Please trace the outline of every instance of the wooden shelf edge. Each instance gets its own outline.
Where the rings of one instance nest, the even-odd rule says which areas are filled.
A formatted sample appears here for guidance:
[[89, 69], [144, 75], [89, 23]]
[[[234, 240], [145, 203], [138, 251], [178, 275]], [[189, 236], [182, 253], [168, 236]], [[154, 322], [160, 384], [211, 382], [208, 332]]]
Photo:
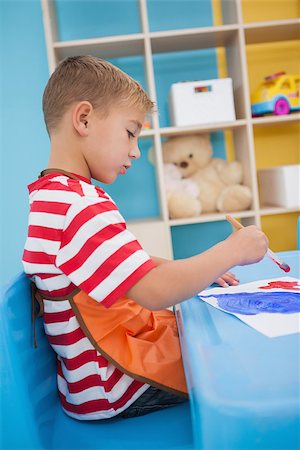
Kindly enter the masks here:
[[[131, 33], [133, 34], [107, 36], [90, 38], [61, 41], [57, 41], [53, 42], [54, 49], [65, 48], [89, 45], [94, 45], [124, 42], [125, 41], [129, 41], [140, 40], [145, 38], [145, 33]], [[174, 30], [165, 30], [152, 32], [150, 31], [148, 35], [151, 39], [176, 37], [187, 36], [197, 34], [209, 34], [220, 33], [230, 31], [236, 31], [239, 26], [235, 24], [228, 25], [224, 25], [207, 27], [201, 27], [189, 28]]]
[[135, 225], [152, 224], [154, 225], [159, 224], [164, 224], [165, 222], [163, 218], [159, 217], [148, 217], [150, 218], [145, 217], [147, 218], [135, 219], [130, 219], [126, 220], [126, 223], [129, 225]]
[[[192, 224], [203, 223], [221, 221], [226, 221], [225, 215], [228, 213], [216, 213], [212, 214], [203, 214], [197, 217], [190, 218], [184, 219], [169, 219], [168, 223], [170, 227], [177, 226], [190, 225]], [[255, 217], [255, 210], [248, 210], [246, 211], [230, 212], [230, 215], [236, 218], [244, 218]]]
[[300, 216], [300, 208], [298, 207], [278, 207], [270, 205], [266, 205], [262, 207], [261, 207], [259, 211], [259, 214], [262, 216], [270, 215], [285, 214], [292, 213], [296, 213], [298, 212]]
[[139, 137], [142, 138], [152, 137], [156, 134], [155, 133], [154, 129], [151, 129], [147, 130], [142, 130]]
[[290, 20], [275, 21], [265, 22], [260, 22], [248, 24], [245, 24], [243, 28], [244, 30], [246, 42], [247, 45], [255, 44], [272, 43], [283, 41], [287, 41], [296, 40], [300, 39], [300, 19], [292, 19]]
[[[240, 26], [237, 24], [231, 24], [229, 25], [225, 25], [206, 27], [198, 27], [173, 30], [165, 30], [152, 32], [150, 31], [148, 35], [150, 39], [154, 41], [158, 39], [180, 38], [185, 36], [196, 35], [206, 35], [218, 33], [220, 34], [233, 31], [233, 32], [238, 30]], [[61, 49], [94, 45], [100, 45], [118, 43], [123, 43], [129, 41], [137, 41], [144, 40], [146, 36], [144, 33], [131, 33], [133, 34], [107, 36], [83, 39], [60, 41], [53, 42], [53, 49]], [[241, 25], [245, 31], [252, 30], [266, 29], [272, 27], [278, 27], [278, 29], [291, 26], [300, 26], [300, 19], [288, 19], [286, 20], [269, 21], [245, 23]]]
[[300, 121], [300, 113], [292, 113], [288, 115], [276, 116], [275, 115], [262, 117], [254, 118], [250, 119], [253, 126], [262, 126], [276, 124], [287, 124], [296, 122]]
[[276, 27], [276, 26], [280, 27], [282, 26], [300, 24], [300, 19], [298, 18], [293, 18], [291, 19], [276, 20], [268, 21], [247, 22], [246, 22], [242, 25], [244, 29], [255, 29], [259, 28]]
[[247, 122], [246, 119], [241, 119], [231, 122], [224, 122], [212, 124], [197, 125], [180, 127], [164, 127], [159, 129], [160, 134], [163, 136], [168, 136], [182, 134], [191, 134], [197, 132], [216, 131], [226, 129], [231, 129], [246, 126]]
[[63, 41], [57, 41], [53, 43], [54, 49], [58, 49], [78, 47], [94, 45], [101, 45], [113, 43], [123, 43], [129, 41], [139, 41], [144, 39], [144, 33], [135, 33], [137, 34], [121, 35], [109, 36], [94, 38], [83, 39]]
[[[167, 136], [187, 134], [191, 134], [199, 132], [204, 132], [217, 131], [227, 129], [231, 129], [236, 128], [243, 127], [247, 125], [247, 119], [240, 119], [233, 122], [223, 122], [216, 124], [195, 125], [191, 126], [175, 127], [169, 126], [171, 127], [165, 127], [159, 128], [157, 132], [162, 136]], [[142, 138], [154, 136], [156, 132], [153, 128], [149, 130], [142, 130], [140, 137]]]
[[224, 25], [205, 27], [183, 28], [184, 29], [171, 30], [151, 31], [150, 30], [149, 35], [150, 39], [165, 38], [181, 36], [185, 36], [197, 34], [209, 34], [220, 33], [230, 31], [236, 31], [240, 28], [238, 24], [230, 24], [228, 25]]

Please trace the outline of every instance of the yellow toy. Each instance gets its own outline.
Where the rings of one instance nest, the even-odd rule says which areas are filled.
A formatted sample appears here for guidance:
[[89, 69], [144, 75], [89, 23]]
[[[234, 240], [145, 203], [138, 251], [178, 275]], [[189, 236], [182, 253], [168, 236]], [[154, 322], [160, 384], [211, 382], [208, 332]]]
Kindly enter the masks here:
[[277, 115], [283, 115], [288, 114], [291, 112], [300, 110], [300, 75], [289, 75], [284, 72], [280, 72], [266, 77], [264, 80], [251, 95], [251, 106], [252, 116], [257, 116], [270, 113]]

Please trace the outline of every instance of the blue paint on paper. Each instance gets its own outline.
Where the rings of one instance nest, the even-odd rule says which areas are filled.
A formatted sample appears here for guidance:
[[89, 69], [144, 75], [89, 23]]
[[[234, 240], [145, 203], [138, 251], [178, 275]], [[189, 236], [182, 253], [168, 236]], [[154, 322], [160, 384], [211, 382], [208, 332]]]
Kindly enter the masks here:
[[252, 293], [242, 292], [240, 293], [220, 294], [205, 296], [203, 298], [213, 297], [217, 300], [219, 307], [229, 312], [234, 313], [248, 315], [255, 315], [261, 313], [279, 313], [288, 314], [300, 312], [300, 293], [294, 292], [254, 292]]

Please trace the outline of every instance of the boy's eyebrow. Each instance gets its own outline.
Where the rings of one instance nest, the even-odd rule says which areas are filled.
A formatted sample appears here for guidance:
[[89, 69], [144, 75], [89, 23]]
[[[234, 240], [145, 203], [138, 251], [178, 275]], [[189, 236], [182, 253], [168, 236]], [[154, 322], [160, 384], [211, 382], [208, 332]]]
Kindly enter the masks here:
[[142, 125], [139, 121], [135, 120], [130, 120], [130, 122], [135, 123], [133, 124], [137, 125], [137, 126], [140, 130], [142, 127]]

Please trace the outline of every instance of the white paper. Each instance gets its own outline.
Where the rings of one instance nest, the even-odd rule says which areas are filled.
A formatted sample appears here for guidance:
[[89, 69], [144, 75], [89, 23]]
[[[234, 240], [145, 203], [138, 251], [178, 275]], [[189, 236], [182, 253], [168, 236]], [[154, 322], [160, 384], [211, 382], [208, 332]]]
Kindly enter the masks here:
[[[216, 308], [235, 316], [248, 325], [263, 334], [269, 337], [274, 337], [287, 335], [300, 332], [300, 313], [278, 313], [264, 312], [253, 315], [243, 314], [229, 311], [219, 306], [218, 299], [221, 294], [229, 294], [267, 292], [270, 294], [273, 292], [296, 292], [300, 303], [300, 280], [292, 277], [282, 277], [280, 278], [276, 278], [259, 280], [235, 286], [230, 286], [226, 288], [218, 287], [205, 290], [199, 293], [198, 296], [204, 301]], [[269, 287], [269, 283], [282, 282], [280, 281], [295, 287], [287, 288]], [[263, 289], [262, 286], [267, 286], [267, 289]]]

